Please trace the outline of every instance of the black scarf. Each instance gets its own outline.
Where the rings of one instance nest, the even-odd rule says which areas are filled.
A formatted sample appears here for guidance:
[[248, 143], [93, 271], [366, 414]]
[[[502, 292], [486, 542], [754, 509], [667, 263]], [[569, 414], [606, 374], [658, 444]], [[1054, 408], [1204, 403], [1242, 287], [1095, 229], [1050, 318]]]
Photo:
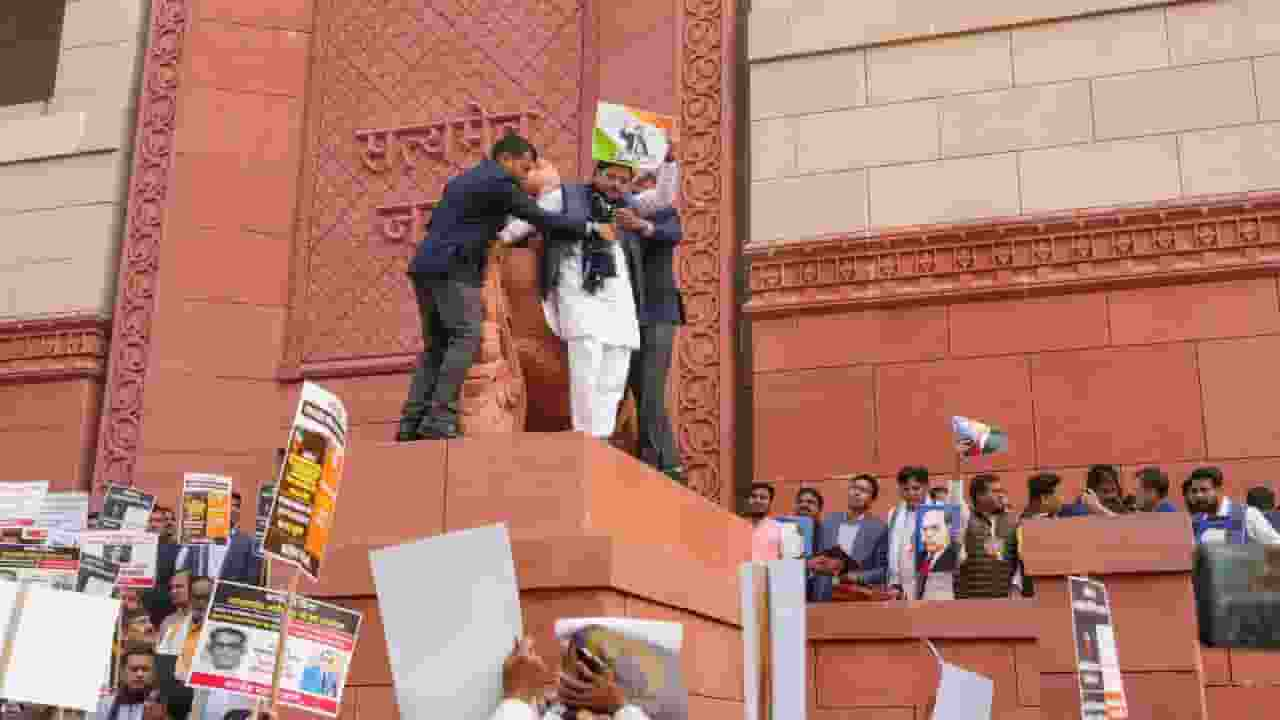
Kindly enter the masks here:
[[146, 688], [137, 691], [129, 689], [127, 686], [121, 686], [114, 699], [106, 720], [118, 720], [119, 711], [122, 705], [138, 705], [144, 703], [151, 692], [151, 688]]
[[[582, 255], [583, 289], [590, 294], [597, 293], [606, 279], [618, 276], [614, 253], [610, 243], [593, 231], [583, 242]], [[607, 224], [613, 222], [615, 206], [604, 194], [593, 188], [591, 192], [591, 218], [593, 222]]]

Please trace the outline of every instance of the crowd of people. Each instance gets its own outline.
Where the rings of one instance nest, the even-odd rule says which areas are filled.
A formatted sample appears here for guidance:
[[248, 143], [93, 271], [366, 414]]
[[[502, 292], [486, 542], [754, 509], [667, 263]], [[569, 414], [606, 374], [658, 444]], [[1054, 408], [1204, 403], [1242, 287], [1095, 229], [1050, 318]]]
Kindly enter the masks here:
[[[1085, 490], [1071, 503], [1062, 496], [1062, 479], [1051, 471], [1034, 474], [1028, 480], [1027, 504], [1019, 511], [1013, 507], [1000, 476], [983, 472], [970, 478], [963, 498], [953, 497], [951, 488], [930, 485], [930, 473], [925, 467], [905, 466], [896, 475], [900, 501], [883, 520], [872, 511], [881, 490], [879, 478], [866, 473], [848, 479], [847, 510], [824, 514], [825, 499], [815, 487], [800, 488], [790, 514], [773, 515], [776, 487], [768, 483], [753, 484], [744, 512], [753, 524], [752, 555], [757, 562], [805, 555], [809, 574], [807, 591], [810, 600], [903, 598], [926, 599], [994, 598], [1033, 595], [1032, 581], [1024, 575], [1019, 552], [1022, 522], [1028, 519], [1123, 515], [1142, 512], [1180, 512], [1169, 499], [1170, 479], [1159, 467], [1144, 467], [1135, 473], [1136, 493], [1125, 495], [1120, 471], [1113, 465], [1093, 465], [1087, 473]], [[1180, 486], [1196, 543], [1212, 543], [1280, 545], [1280, 518], [1273, 490], [1262, 485], [1249, 490], [1243, 503], [1224, 495], [1224, 475], [1220, 467], [1203, 466], [1192, 471]], [[807, 553], [788, 546], [787, 537], [799, 534], [805, 523], [795, 518], [806, 518], [813, 528]]]
[[[229, 539], [208, 546], [179, 545], [175, 513], [169, 508], [157, 505], [150, 514], [148, 530], [159, 536], [155, 586], [144, 591], [119, 587], [120, 608], [111, 672], [97, 711], [85, 716], [76, 711], [5, 702], [0, 712], [1, 720], [50, 720], [54, 718], [100, 720], [252, 720], [255, 702], [235, 694], [186, 687], [181, 681], [189, 669], [216, 579], [261, 585], [262, 559], [256, 554], [254, 534], [240, 531], [242, 499], [238, 492], [232, 494]], [[97, 523], [92, 514], [88, 520], [91, 530]]]
[[656, 173], [637, 176], [636, 167], [599, 161], [589, 181], [563, 183], [557, 169], [526, 139], [510, 133], [495, 144], [488, 159], [450, 180], [434, 209], [424, 237], [408, 270], [418, 304], [425, 347], [412, 378], [396, 437], [399, 442], [459, 437], [459, 391], [482, 341], [483, 286], [492, 248], [524, 243], [534, 230], [542, 232], [543, 250], [539, 268], [539, 285], [548, 326], [567, 345], [572, 429], [606, 441], [614, 434], [620, 402], [629, 388], [637, 408], [639, 458], [683, 485], [687, 480], [666, 406], [666, 390], [676, 332], [686, 316], [673, 269], [674, 249], [683, 239], [679, 214], [675, 206], [680, 174], [671, 149]]

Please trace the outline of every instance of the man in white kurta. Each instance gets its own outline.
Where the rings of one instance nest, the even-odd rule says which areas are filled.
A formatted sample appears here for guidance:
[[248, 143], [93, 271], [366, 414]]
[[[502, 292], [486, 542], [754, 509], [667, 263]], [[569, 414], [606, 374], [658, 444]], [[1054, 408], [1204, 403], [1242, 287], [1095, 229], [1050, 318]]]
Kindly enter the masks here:
[[[594, 293], [585, 289], [582, 242], [576, 240], [565, 252], [558, 266], [558, 277], [550, 295], [544, 301], [544, 311], [551, 330], [566, 342], [569, 360], [571, 417], [573, 429], [607, 441], [615, 430], [618, 407], [625, 392], [631, 355], [640, 347], [639, 322], [628, 261], [623, 245], [615, 236], [611, 246], [616, 274], [606, 278]], [[677, 164], [667, 162], [659, 169], [657, 186], [652, 190], [628, 196], [621, 190], [630, 183], [632, 171], [622, 166], [601, 165], [593, 181], [594, 188], [646, 218], [673, 204], [679, 180]], [[555, 168], [545, 161], [530, 176], [527, 190], [538, 196], [538, 204], [545, 210], [562, 213], [566, 208], [565, 189]], [[499, 235], [504, 244], [516, 243], [532, 232], [532, 226], [516, 218]], [[577, 185], [568, 189], [578, 195], [592, 190]]]

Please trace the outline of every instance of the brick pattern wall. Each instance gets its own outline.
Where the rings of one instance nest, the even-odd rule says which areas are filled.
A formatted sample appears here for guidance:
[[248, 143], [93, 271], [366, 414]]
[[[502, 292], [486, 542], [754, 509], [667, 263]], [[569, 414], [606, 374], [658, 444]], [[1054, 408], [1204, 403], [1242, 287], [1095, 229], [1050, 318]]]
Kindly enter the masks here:
[[[752, 6], [750, 84], [751, 160], [750, 243], [790, 242], [827, 234], [1125, 204], [1280, 187], [1280, 5], [1270, 0], [1216, 0], [1188, 3], [1085, 2], [1080, 0], [943, 4], [893, 0], [865, 3], [772, 0]], [[910, 38], [914, 40], [888, 46], [870, 44]]]

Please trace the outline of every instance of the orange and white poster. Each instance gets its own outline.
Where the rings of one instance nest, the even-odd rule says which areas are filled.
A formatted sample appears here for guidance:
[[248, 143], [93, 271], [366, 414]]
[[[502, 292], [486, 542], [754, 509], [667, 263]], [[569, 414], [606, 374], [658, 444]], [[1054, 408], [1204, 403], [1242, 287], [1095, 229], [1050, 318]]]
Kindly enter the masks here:
[[180, 505], [181, 518], [180, 525], [180, 543], [186, 545], [209, 544], [227, 540], [230, 533], [230, 509], [232, 485], [231, 478], [212, 474], [186, 473], [184, 477], [183, 493]]
[[1113, 619], [1105, 586], [1100, 582], [1078, 577], [1068, 577], [1069, 583], [1077, 665], [1078, 686], [1080, 691], [1082, 720], [1124, 720], [1128, 717], [1125, 693], [1120, 667]]
[[305, 382], [290, 434], [287, 450], [276, 485], [277, 491], [268, 521], [263, 545], [264, 553], [295, 566], [317, 581], [328, 546], [336, 511], [336, 503], [344, 469], [348, 418], [345, 406], [337, 397], [318, 385]]

